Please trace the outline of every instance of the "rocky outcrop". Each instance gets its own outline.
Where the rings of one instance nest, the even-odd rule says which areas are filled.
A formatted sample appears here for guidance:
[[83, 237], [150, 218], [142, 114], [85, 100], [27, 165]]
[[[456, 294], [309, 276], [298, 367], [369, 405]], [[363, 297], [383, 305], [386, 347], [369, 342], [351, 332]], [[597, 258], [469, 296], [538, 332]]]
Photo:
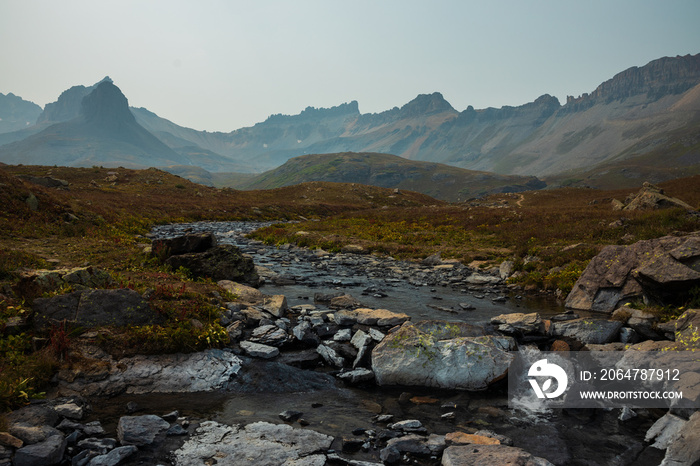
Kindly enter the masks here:
[[135, 291], [128, 289], [100, 289], [96, 290], [82, 290], [47, 298], [39, 298], [35, 299], [32, 306], [34, 313], [33, 319], [35, 328], [44, 329], [63, 323], [88, 328], [108, 325], [119, 326], [152, 324], [162, 322], [162, 317], [150, 308], [147, 301]]
[[511, 337], [489, 336], [475, 336], [483, 331], [466, 324], [448, 324], [443, 322], [427, 321], [416, 324], [406, 323], [398, 330], [387, 336], [372, 352], [372, 366], [378, 385], [404, 385], [469, 390], [482, 390], [505, 376], [513, 356], [507, 352], [515, 348], [515, 342]]
[[19, 295], [27, 299], [31, 299], [37, 296], [55, 291], [65, 287], [70, 287], [74, 289], [103, 288], [114, 286], [116, 282], [109, 273], [96, 267], [85, 267], [49, 270], [32, 270], [21, 273], [20, 279], [13, 287], [14, 291]]
[[665, 195], [664, 190], [650, 183], [646, 182], [637, 194], [631, 195], [623, 202], [615, 200], [613, 203], [613, 209], [630, 211], [635, 210], [653, 210], [671, 208], [681, 208], [686, 210], [693, 211], [693, 207], [679, 199]]
[[642, 299], [664, 303], [683, 303], [688, 297], [689, 291], [694, 287], [700, 285], [700, 234], [694, 234], [682, 237], [668, 236], [651, 240], [641, 241], [629, 246], [607, 246], [591, 261], [575, 284], [566, 301], [566, 308], [610, 313], [626, 302]]

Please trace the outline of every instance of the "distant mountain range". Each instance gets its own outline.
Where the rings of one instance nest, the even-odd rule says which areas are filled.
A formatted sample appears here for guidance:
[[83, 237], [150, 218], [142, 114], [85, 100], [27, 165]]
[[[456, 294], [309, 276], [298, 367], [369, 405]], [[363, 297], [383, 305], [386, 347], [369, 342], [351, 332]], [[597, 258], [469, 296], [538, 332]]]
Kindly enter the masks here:
[[[550, 183], [615, 184], [620, 186], [636, 184], [650, 177], [655, 181], [700, 173], [700, 55], [656, 59], [645, 66], [626, 69], [587, 94], [568, 98], [564, 105], [548, 94], [519, 107], [456, 110], [438, 93], [421, 95], [403, 106], [375, 114], [361, 114], [355, 101], [327, 109], [308, 108], [297, 115], [273, 115], [263, 122], [227, 133], [198, 131], [180, 126], [142, 108], [128, 108], [126, 99], [108, 78], [91, 87], [77, 86], [68, 90], [39, 114], [38, 107], [11, 94], [0, 96], [0, 161], [7, 163], [124, 166], [136, 167], [171, 166], [173, 171], [187, 172], [216, 184], [225, 178], [253, 186], [290, 184], [293, 180], [303, 181], [298, 172], [311, 176], [308, 163], [329, 164], [329, 155], [289, 160], [306, 154], [362, 153], [366, 163], [376, 163], [369, 170], [359, 167], [356, 156], [337, 156], [334, 162], [349, 165], [323, 176], [343, 181], [367, 179], [377, 184], [384, 179], [402, 183], [426, 184], [405, 174], [382, 177], [389, 162], [376, 154], [391, 154], [416, 162], [430, 162], [435, 170], [447, 170], [441, 164], [478, 171], [471, 179], [485, 176], [483, 172], [526, 176], [522, 178], [502, 178], [492, 175], [489, 181], [503, 184], [475, 187], [475, 192], [531, 185], [531, 176], [546, 177]], [[276, 168], [262, 177], [224, 176], [220, 172], [258, 173]], [[417, 165], [404, 168], [407, 173], [426, 173], [427, 165]]]

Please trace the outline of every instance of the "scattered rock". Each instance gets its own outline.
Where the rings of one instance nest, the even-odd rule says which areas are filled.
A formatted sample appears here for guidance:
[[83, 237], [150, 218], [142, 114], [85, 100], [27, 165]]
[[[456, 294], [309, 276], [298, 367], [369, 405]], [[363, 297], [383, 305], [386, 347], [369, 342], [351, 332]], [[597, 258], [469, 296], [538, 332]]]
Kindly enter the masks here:
[[617, 321], [598, 319], [589, 319], [588, 318], [561, 322], [553, 322], [550, 328], [550, 332], [552, 336], [565, 337], [571, 337], [585, 344], [603, 344], [610, 343], [617, 340], [618, 333], [622, 326], [621, 322]]
[[255, 357], [266, 359], [270, 359], [275, 357], [279, 355], [279, 349], [275, 347], [249, 341], [242, 341], [240, 344], [241, 348], [250, 356]]
[[382, 327], [389, 327], [399, 325], [411, 319], [410, 316], [402, 313], [397, 313], [384, 309], [372, 309], [362, 308], [353, 310], [342, 310], [335, 313], [334, 318], [337, 324], [343, 326], [350, 326], [355, 324], [368, 325], [376, 325]]
[[275, 325], [264, 325], [254, 329], [249, 340], [252, 342], [270, 346], [280, 347], [287, 342], [288, 336], [284, 330]]
[[142, 446], [152, 444], [157, 436], [161, 433], [166, 431], [170, 427], [169, 423], [158, 416], [154, 415], [143, 415], [141, 416], [122, 416], [119, 420], [117, 428], [117, 433], [119, 440], [122, 445], [131, 445]]
[[271, 314], [275, 317], [280, 318], [284, 316], [288, 309], [287, 301], [285, 295], [277, 295], [264, 299], [263, 310]]
[[496, 326], [500, 332], [511, 334], [517, 333], [524, 334], [543, 333], [544, 329], [544, 324], [538, 313], [525, 314], [521, 313], [512, 313], [510, 314], [502, 314], [491, 319], [491, 323]]
[[67, 442], [63, 434], [49, 436], [46, 440], [19, 448], [15, 453], [13, 463], [16, 466], [49, 466], [59, 464], [62, 460], [67, 446]]
[[108, 454], [97, 456], [91, 459], [88, 466], [116, 466], [124, 460], [138, 451], [137, 447], [133, 445], [125, 445], [127, 446], [118, 447], [112, 450]]
[[263, 294], [258, 289], [228, 280], [221, 280], [217, 282], [220, 287], [236, 296], [238, 301], [250, 304], [256, 304], [263, 301]]

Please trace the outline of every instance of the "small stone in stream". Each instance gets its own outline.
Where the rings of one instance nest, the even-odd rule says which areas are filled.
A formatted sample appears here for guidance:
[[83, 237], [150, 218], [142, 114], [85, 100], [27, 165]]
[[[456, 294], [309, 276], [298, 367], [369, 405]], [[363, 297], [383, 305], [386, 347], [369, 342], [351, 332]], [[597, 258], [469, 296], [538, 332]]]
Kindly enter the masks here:
[[346, 341], [350, 341], [352, 337], [352, 333], [351, 329], [347, 328], [349, 329], [342, 329], [337, 332], [333, 338], [334, 341], [342, 342]]
[[342, 442], [342, 451], [346, 453], [356, 452], [356, 451], [360, 450], [364, 442], [365, 441], [361, 439], [357, 439], [353, 438], [343, 437]]
[[434, 398], [427, 396], [415, 396], [410, 399], [410, 401], [414, 404], [434, 404], [438, 402], [438, 400]]
[[422, 427], [422, 423], [418, 420], [405, 420], [393, 424], [389, 427], [393, 430], [402, 430], [404, 431], [409, 430], [418, 429]]
[[75, 445], [82, 435], [80, 431], [79, 430], [75, 430], [70, 434], [66, 436], [66, 441], [68, 446], [71, 446]]
[[116, 448], [105, 455], [98, 456], [91, 459], [89, 463], [90, 466], [111, 466], [116, 465], [122, 462], [122, 460], [132, 455], [138, 451], [137, 447], [133, 445], [129, 445]]
[[305, 419], [302, 418], [298, 420], [298, 422], [301, 426], [305, 427], [310, 425], [310, 422]]
[[58, 414], [64, 417], [77, 420], [82, 419], [84, 413], [83, 408], [72, 402], [58, 405], [53, 408]]
[[393, 415], [387, 414], [383, 414], [385, 415], [381, 415], [377, 416], [376, 421], [379, 422], [384, 423], [388, 423], [392, 421], [394, 417]]
[[279, 414], [279, 416], [283, 421], [288, 422], [293, 422], [299, 419], [303, 414], [302, 412], [291, 410], [286, 410]]
[[626, 406], [624, 407], [623, 407], [621, 412], [618, 418], [620, 421], [624, 422], [637, 416], [636, 412], [634, 411], [630, 408]]
[[95, 421], [84, 424], [83, 431], [85, 435], [89, 436], [104, 435], [105, 431], [100, 422], [101, 421]]
[[394, 446], [390, 446], [385, 448], [381, 450], [380, 455], [380, 459], [386, 464], [398, 464], [401, 459], [401, 454], [399, 450]]
[[457, 404], [453, 402], [445, 402], [447, 403], [443, 403], [441, 406], [442, 409], [453, 410], [458, 408]]
[[178, 419], [179, 415], [179, 411], [173, 411], [169, 413], [162, 416], [161, 416], [165, 421], [170, 422], [174, 422]]
[[467, 303], [459, 303], [460, 308], [461, 308], [464, 310], [474, 310], [475, 308], [476, 307], [471, 304]]
[[411, 393], [407, 392], [403, 392], [399, 397], [399, 403], [404, 404], [410, 403], [409, 402], [413, 395]]
[[441, 418], [447, 420], [451, 420], [455, 419], [455, 413], [453, 412], [449, 412], [442, 415], [441, 414]]
[[177, 436], [186, 435], [188, 434], [187, 430], [182, 427], [181, 425], [177, 424], [175, 424], [168, 429], [166, 433], [167, 436]]
[[140, 409], [139, 405], [135, 402], [131, 401], [132, 402], [128, 402], [126, 406], [127, 413], [131, 414], [139, 410]]
[[102, 439], [94, 438], [88, 438], [78, 442], [78, 447], [85, 450], [89, 450], [97, 452], [99, 454], [104, 454], [111, 450], [115, 448], [117, 444], [117, 440], [112, 438], [106, 438]]

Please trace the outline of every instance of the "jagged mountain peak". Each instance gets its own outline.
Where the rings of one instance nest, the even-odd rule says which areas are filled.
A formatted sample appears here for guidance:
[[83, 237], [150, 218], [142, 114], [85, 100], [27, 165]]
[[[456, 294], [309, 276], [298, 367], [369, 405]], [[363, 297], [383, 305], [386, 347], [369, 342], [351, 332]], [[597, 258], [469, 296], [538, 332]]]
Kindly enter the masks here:
[[97, 85], [93, 91], [88, 94], [82, 99], [81, 106], [81, 115], [87, 123], [97, 125], [118, 125], [123, 123], [135, 122], [135, 119], [129, 108], [127, 99], [118, 87], [110, 80], [103, 80]]
[[104, 82], [113, 83], [113, 81], [109, 76], [105, 76], [102, 80], [90, 86], [78, 85], [72, 87], [62, 92], [57, 101], [47, 104], [36, 122], [45, 125], [64, 121], [68, 121], [81, 115], [81, 109], [82, 99], [91, 92], [99, 85]]
[[442, 94], [438, 92], [435, 92], [431, 94], [420, 94], [415, 98], [400, 108], [401, 117], [411, 116], [426, 115], [444, 112], [457, 112], [444, 98]]

